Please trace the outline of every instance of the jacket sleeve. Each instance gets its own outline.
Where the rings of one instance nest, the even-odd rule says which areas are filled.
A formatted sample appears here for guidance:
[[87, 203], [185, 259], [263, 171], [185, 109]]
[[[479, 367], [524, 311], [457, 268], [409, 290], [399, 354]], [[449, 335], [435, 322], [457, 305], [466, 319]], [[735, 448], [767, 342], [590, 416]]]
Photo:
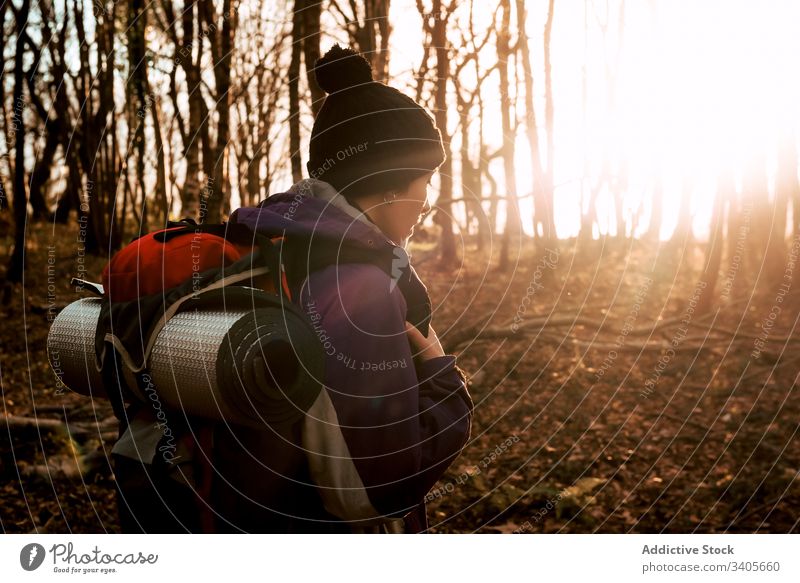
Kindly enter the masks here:
[[452, 355], [430, 359], [415, 369], [411, 348], [405, 330], [406, 303], [399, 288], [390, 286], [390, 277], [377, 267], [363, 264], [343, 264], [315, 272], [307, 280], [300, 294], [301, 305], [312, 321], [326, 352], [325, 397], [330, 403], [313, 411], [304, 444], [311, 461], [312, 475], [323, 491], [323, 500], [328, 510], [343, 519], [356, 520], [377, 516], [400, 517], [412, 510], [441, 476], [466, 443], [470, 432], [472, 405], [463, 376]]

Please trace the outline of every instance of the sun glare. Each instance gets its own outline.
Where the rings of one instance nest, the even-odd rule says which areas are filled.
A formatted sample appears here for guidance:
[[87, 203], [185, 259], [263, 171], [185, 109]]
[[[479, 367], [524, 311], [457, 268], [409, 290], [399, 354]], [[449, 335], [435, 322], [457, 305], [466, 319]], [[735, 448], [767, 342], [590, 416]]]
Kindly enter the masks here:
[[[659, 179], [664, 191], [662, 237], [668, 237], [675, 226], [682, 189], [690, 188], [695, 235], [706, 235], [718, 176], [731, 171], [739, 184], [746, 169], [758, 164], [765, 166], [771, 183], [779, 141], [788, 134], [794, 138], [800, 117], [800, 77], [796, 74], [800, 52], [800, 2], [771, 2], [651, 0], [647, 2], [597, 1], [556, 3], [551, 50], [554, 112], [555, 211], [559, 236], [575, 236], [581, 223], [574, 209], [596, 188], [600, 231], [615, 233], [615, 202], [608, 181], [626, 184], [623, 206], [628, 225], [637, 214], [641, 225], [647, 226], [653, 192]], [[411, 71], [418, 65], [421, 53], [420, 21], [412, 1], [392, 3], [392, 13], [398, 15], [392, 60], [392, 73], [412, 86]], [[516, 139], [516, 182], [525, 231], [532, 233], [530, 194], [533, 184], [522, 102], [524, 89], [522, 82], [516, 112], [519, 127]], [[495, 146], [501, 143], [498, 80], [492, 75], [482, 91], [486, 107], [485, 140]], [[541, 46], [531, 43], [537, 121], [544, 153], [544, 78]], [[547, 0], [525, 2], [528, 13], [527, 30], [529, 38], [541, 38], [547, 12]], [[475, 1], [475, 19], [488, 27], [493, 7]], [[456, 156], [460, 138], [454, 130], [457, 116], [453, 104], [450, 122]], [[502, 163], [498, 160], [491, 166], [499, 187], [503, 188]], [[492, 65], [497, 55], [481, 55], [481, 64]]]

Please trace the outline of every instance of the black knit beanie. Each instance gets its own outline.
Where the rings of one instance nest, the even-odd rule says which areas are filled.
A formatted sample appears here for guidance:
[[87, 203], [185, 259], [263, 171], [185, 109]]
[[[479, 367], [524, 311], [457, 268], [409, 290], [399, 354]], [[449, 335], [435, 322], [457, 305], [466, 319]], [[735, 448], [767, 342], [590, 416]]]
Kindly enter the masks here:
[[437, 168], [446, 159], [440, 133], [429, 113], [410, 98], [394, 88], [373, 80], [370, 65], [363, 57], [351, 49], [335, 45], [315, 63], [314, 71], [318, 85], [328, 94], [316, 118], [311, 135], [307, 168], [311, 177], [330, 183], [343, 195], [351, 199], [367, 194], [405, 188], [411, 181]]

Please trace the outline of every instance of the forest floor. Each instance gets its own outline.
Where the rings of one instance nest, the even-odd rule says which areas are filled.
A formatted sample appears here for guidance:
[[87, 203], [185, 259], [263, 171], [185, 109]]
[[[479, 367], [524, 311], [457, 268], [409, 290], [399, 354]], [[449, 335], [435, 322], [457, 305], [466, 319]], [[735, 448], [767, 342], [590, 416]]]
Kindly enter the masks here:
[[[730, 280], [721, 277], [711, 311], [701, 314], [694, 309], [702, 292], [696, 281], [703, 254], [698, 246], [683, 248], [626, 241], [598, 242], [576, 253], [575, 241], [562, 241], [558, 250], [535, 255], [531, 243], [513, 255], [510, 270], [496, 272], [498, 245], [491, 251], [466, 250], [466, 262], [450, 271], [438, 270], [424, 245], [412, 249], [419, 274], [429, 287], [434, 306], [433, 324], [447, 349], [458, 355], [458, 364], [471, 375], [470, 390], [476, 408], [468, 446], [426, 498], [432, 532], [799, 532], [800, 495], [800, 402], [796, 383], [800, 364], [797, 357], [800, 273], [785, 296], [777, 294], [780, 281], [754, 281], [759, 270], [746, 263], [737, 264]], [[0, 308], [0, 377], [4, 416], [66, 421], [78, 433], [67, 435], [58, 422], [46, 430], [0, 423], [0, 529], [5, 532], [118, 532], [113, 479], [108, 461], [114, 425], [111, 407], [59, 389], [45, 357], [50, 305], [62, 306], [79, 297], [68, 282], [84, 268], [86, 278], [97, 280], [105, 259], [75, 256], [76, 228], [33, 225], [30, 231], [25, 285], [13, 290]], [[7, 256], [8, 238], [0, 244], [0, 257]]]

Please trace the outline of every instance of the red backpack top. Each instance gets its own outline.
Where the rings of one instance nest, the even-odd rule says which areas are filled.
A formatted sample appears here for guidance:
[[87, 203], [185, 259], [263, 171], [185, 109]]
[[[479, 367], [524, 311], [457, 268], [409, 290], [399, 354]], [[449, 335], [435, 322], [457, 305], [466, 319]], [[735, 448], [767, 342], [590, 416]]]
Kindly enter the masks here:
[[[161, 293], [179, 285], [207, 270], [226, 267], [253, 252], [257, 244], [253, 237], [236, 233], [236, 237], [223, 225], [198, 225], [186, 220], [179, 223], [170, 223], [170, 227], [141, 236], [117, 252], [102, 271], [102, 283], [107, 297], [113, 302], [133, 301], [138, 297]], [[265, 286], [274, 288], [269, 278], [265, 278]]]

